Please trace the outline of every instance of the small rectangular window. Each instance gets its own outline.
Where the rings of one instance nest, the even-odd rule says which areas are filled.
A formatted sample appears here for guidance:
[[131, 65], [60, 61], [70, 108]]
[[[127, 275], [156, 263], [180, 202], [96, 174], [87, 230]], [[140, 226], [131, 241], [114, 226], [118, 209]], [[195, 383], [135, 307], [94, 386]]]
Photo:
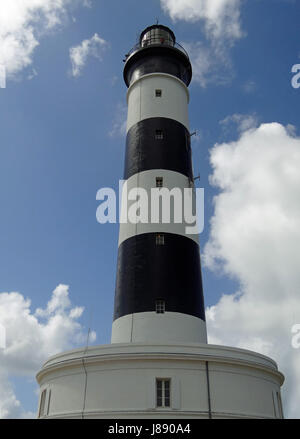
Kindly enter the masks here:
[[48, 398], [48, 402], [47, 415], [49, 415], [50, 409], [51, 395], [51, 388], [49, 391]]
[[166, 307], [165, 300], [162, 300], [160, 299], [156, 301], [156, 313], [159, 314], [164, 314], [166, 310]]
[[282, 405], [281, 396], [279, 392], [276, 392], [278, 404], [279, 410], [279, 415], [282, 420], [284, 418]]
[[273, 402], [274, 412], [275, 418], [279, 419], [284, 417], [283, 414], [283, 412], [281, 400], [280, 393], [275, 390], [273, 390], [272, 393]]
[[156, 180], [156, 187], [158, 188], [162, 188], [163, 186], [163, 177], [157, 177]]
[[164, 235], [159, 234], [157, 235], [156, 236], [156, 245], [163, 245], [165, 244]]
[[171, 380], [169, 379], [157, 379], [156, 382], [156, 404], [158, 408], [166, 408], [170, 407], [170, 398], [171, 384]]
[[156, 130], [155, 135], [155, 139], [158, 140], [162, 140], [164, 138], [163, 131], [161, 130]]
[[47, 390], [46, 389], [44, 390], [43, 391], [41, 395], [40, 405], [39, 416], [40, 417], [44, 416], [45, 412], [46, 395]]
[[156, 97], [162, 97], [162, 90], [160, 89], [156, 89], [155, 94]]

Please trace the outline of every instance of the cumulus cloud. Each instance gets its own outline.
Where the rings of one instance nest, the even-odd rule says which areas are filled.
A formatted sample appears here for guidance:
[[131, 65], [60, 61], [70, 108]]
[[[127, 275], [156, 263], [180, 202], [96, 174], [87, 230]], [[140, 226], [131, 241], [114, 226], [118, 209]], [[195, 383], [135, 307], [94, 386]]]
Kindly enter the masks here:
[[300, 138], [296, 137], [295, 130], [277, 123], [269, 123], [243, 132], [237, 141], [215, 145], [211, 152], [211, 163], [213, 170], [210, 182], [220, 191], [214, 200], [214, 214], [211, 220], [210, 237], [204, 249], [203, 259], [206, 266], [237, 281], [239, 285], [238, 291], [225, 291], [219, 302], [207, 309], [207, 318], [210, 343], [230, 345], [251, 349], [273, 357], [287, 377], [283, 393], [287, 417], [299, 417], [300, 383], [300, 351], [292, 347], [292, 326], [300, 322], [300, 298], [299, 294], [300, 276], [299, 256], [300, 240]]
[[[17, 398], [10, 380], [10, 376], [34, 376], [48, 357], [57, 353], [86, 342], [86, 334], [83, 327], [78, 321], [84, 311], [83, 307], [73, 307], [69, 297], [69, 286], [60, 284], [53, 292], [49, 301], [44, 309], [37, 309], [34, 313], [31, 309], [31, 302], [18, 292], [0, 293], [0, 321], [6, 330], [6, 347], [0, 350], [0, 418], [10, 418], [31, 417], [32, 414], [26, 412]], [[92, 330], [90, 337], [91, 342], [95, 341], [96, 335]]]
[[103, 39], [95, 32], [94, 36], [89, 39], [83, 40], [81, 44], [77, 46], [70, 48], [70, 58], [72, 65], [72, 76], [76, 77], [80, 76], [85, 65], [89, 57], [94, 57], [101, 60], [104, 52], [108, 47], [108, 43]]
[[242, 33], [240, 21], [240, 0], [161, 0], [162, 7], [169, 14], [174, 21], [179, 19], [194, 22], [201, 20], [204, 22], [205, 28], [207, 33], [211, 38], [216, 39], [224, 38], [227, 39], [237, 39], [241, 37]]
[[0, 402], [0, 419], [32, 419], [36, 417], [36, 413], [34, 413], [24, 410], [20, 402], [16, 397], [14, 391], [13, 387], [10, 382], [7, 375], [0, 373], [0, 393], [1, 397]]
[[241, 0], [161, 0], [161, 4], [164, 11], [169, 14], [174, 21], [178, 20], [182, 20], [193, 23], [198, 21], [203, 24], [206, 41], [181, 42], [189, 53], [193, 67], [194, 76], [194, 80], [204, 87], [211, 83], [215, 85], [224, 85], [231, 81], [234, 75], [232, 65], [229, 49], [239, 39], [245, 34], [242, 30], [240, 16], [241, 4]]
[[32, 64], [33, 55], [36, 48], [39, 44], [40, 36], [60, 26], [67, 14], [67, 9], [77, 4], [88, 6], [87, 0], [2, 0], [0, 3], [0, 65], [4, 66], [6, 71], [7, 77], [11, 78], [25, 68]]

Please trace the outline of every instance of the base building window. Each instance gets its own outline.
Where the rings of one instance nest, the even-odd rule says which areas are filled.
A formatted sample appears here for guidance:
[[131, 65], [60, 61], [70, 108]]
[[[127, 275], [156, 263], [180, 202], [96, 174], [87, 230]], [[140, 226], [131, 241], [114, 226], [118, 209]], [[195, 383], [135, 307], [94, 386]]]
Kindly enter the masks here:
[[170, 400], [171, 384], [171, 380], [169, 379], [157, 379], [156, 382], [156, 406], [159, 408], [169, 408], [170, 406]]

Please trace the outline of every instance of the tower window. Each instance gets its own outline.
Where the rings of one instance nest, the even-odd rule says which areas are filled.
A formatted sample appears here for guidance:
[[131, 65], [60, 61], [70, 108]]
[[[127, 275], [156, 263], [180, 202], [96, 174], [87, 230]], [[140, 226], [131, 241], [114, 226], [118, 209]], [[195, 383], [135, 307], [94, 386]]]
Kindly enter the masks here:
[[156, 406], [159, 408], [165, 408], [170, 407], [170, 394], [171, 380], [169, 379], [157, 379], [156, 382]]
[[162, 90], [160, 89], [156, 89], [155, 94], [156, 97], [162, 97]]
[[40, 417], [44, 416], [45, 412], [46, 395], [47, 390], [46, 389], [44, 390], [43, 391], [41, 395], [40, 405], [39, 416]]
[[155, 135], [155, 139], [158, 140], [162, 140], [164, 138], [163, 131], [161, 130], [156, 130]]
[[157, 300], [155, 304], [156, 306], [156, 313], [159, 314], [164, 314], [166, 310], [166, 307], [165, 300], [158, 299], [160, 300]]
[[159, 234], [157, 235], [156, 236], [156, 245], [163, 245], [165, 244], [164, 235]]
[[163, 186], [163, 177], [157, 177], [156, 180], [156, 187], [158, 188], [162, 188]]
[[51, 390], [50, 388], [48, 398], [48, 402], [47, 415], [49, 415], [50, 408], [51, 394]]

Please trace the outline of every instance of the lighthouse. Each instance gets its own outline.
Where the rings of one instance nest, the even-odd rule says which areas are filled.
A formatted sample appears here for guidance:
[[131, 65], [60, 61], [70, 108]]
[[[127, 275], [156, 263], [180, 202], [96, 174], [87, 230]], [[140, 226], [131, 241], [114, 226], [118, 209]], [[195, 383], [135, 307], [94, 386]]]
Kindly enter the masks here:
[[37, 375], [40, 390], [38, 418], [109, 419], [228, 419], [259, 418], [264, 419], [283, 418], [281, 391], [284, 378], [273, 359], [248, 350], [208, 344], [198, 234], [190, 231], [191, 223], [187, 215], [177, 216], [187, 203], [195, 207], [195, 191], [188, 110], [190, 97], [189, 86], [192, 79], [192, 68], [188, 53], [177, 42], [174, 32], [166, 26], [155, 24], [142, 31], [138, 43], [126, 55], [124, 61], [124, 80], [127, 87], [127, 99], [128, 109], [125, 160], [123, 181], [114, 310], [111, 344], [102, 346], [89, 346], [57, 354], [46, 361]]
[[[120, 226], [118, 261], [112, 343], [166, 341], [164, 342], [203, 343], [207, 342], [198, 238], [198, 234], [187, 234], [187, 225], [184, 221], [176, 222], [175, 215], [170, 215], [169, 221], [152, 221], [160, 204], [150, 203], [149, 218], [147, 222], [127, 221]], [[193, 188], [194, 184], [188, 111], [189, 97], [188, 87], [192, 76], [192, 67], [187, 53], [176, 41], [174, 33], [163, 25], [155, 25], [143, 30], [138, 43], [127, 56], [124, 71], [124, 79], [128, 89], [127, 95], [128, 109], [126, 149], [124, 176], [126, 192], [135, 187], [147, 194], [150, 200], [153, 189], [157, 188], [157, 194], [167, 194], [162, 200], [162, 208], [170, 208], [164, 204], [170, 203], [172, 191], [177, 190], [176, 194], [186, 194], [185, 190]], [[124, 200], [123, 217], [130, 208], [130, 204]]]

